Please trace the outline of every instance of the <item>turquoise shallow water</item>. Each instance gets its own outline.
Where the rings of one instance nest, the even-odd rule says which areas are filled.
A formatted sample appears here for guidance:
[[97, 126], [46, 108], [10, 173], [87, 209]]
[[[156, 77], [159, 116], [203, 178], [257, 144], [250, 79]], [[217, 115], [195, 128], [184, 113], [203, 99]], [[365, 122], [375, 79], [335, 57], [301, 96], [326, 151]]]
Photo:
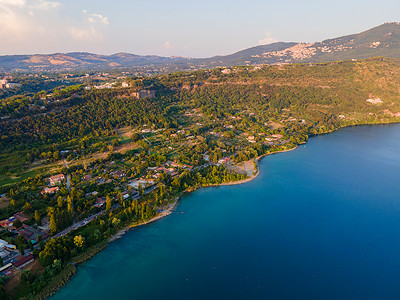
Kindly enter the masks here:
[[400, 299], [400, 125], [370, 126], [346, 128], [334, 133], [310, 139], [308, 143], [291, 152], [269, 156], [260, 161], [261, 174], [254, 181], [241, 185], [201, 189], [183, 198], [173, 214], [153, 224], [132, 230], [89, 261], [80, 266], [76, 275], [69, 284], [60, 290], [52, 299]]

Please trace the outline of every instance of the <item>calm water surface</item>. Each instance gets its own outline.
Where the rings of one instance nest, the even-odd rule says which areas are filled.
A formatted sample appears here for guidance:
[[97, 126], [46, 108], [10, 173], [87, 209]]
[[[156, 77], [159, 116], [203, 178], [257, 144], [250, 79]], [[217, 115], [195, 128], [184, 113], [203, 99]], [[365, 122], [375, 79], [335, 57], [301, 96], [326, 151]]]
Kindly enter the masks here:
[[331, 134], [312, 138], [308, 143], [291, 152], [268, 156], [261, 161], [261, 175], [251, 182], [241, 185], [202, 189], [183, 198], [174, 214], [153, 224], [132, 230], [89, 261], [78, 267], [78, 272], [69, 284], [60, 290], [52, 299], [400, 299], [400, 125], [347, 128]]

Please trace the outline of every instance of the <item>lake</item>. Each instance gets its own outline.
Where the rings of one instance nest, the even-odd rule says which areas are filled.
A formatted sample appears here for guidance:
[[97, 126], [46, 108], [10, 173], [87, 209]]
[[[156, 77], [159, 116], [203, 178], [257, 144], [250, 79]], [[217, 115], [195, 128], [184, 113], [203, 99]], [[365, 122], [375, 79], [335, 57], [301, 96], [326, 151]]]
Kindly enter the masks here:
[[346, 128], [330, 134], [311, 138], [308, 143], [290, 152], [266, 156], [260, 163], [260, 175], [253, 181], [240, 185], [201, 189], [182, 198], [174, 213], [152, 224], [131, 230], [89, 261], [79, 266], [76, 276], [51, 299], [400, 299], [400, 125], [366, 126]]

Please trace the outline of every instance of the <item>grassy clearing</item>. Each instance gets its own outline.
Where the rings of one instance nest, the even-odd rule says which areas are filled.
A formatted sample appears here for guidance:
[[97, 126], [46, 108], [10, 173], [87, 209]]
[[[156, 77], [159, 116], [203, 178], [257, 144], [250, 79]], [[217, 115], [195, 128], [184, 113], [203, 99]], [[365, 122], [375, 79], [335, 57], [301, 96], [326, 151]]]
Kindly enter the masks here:
[[0, 175], [0, 186], [12, 185], [12, 184], [21, 182], [26, 179], [30, 177], [32, 178], [36, 176], [37, 175], [43, 173], [38, 170], [29, 170], [19, 175], [21, 176], [10, 175], [6, 175], [4, 174]]

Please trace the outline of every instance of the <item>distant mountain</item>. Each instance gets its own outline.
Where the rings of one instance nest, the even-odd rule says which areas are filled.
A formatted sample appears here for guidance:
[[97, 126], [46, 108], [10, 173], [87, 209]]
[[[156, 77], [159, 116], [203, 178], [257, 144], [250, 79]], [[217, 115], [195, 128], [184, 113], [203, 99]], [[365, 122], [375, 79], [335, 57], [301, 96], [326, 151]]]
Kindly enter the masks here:
[[20, 55], [0, 56], [0, 70], [8, 71], [13, 70], [57, 70], [80, 69], [100, 69], [123, 67], [135, 67], [157, 65], [176, 62], [182, 60], [186, 60], [183, 58], [175, 57], [143, 56], [126, 53], [119, 53], [111, 55], [101, 55], [83, 52], [75, 52], [73, 53], [60, 53], [52, 54]]
[[400, 22], [394, 22], [384, 24], [361, 33], [336, 38], [314, 43], [287, 43], [281, 42], [249, 48], [230, 55], [199, 59], [176, 57], [143, 56], [126, 53], [119, 53], [111, 55], [100, 55], [82, 52], [69, 53], [65, 54], [61, 53], [45, 55], [22, 55], [0, 56], [0, 70], [6, 71], [15, 70], [50, 70], [105, 69], [123, 67], [132, 67], [159, 68], [159, 70], [186, 70], [196, 68], [224, 67], [238, 65], [297, 63], [325, 62], [349, 59], [361, 59], [376, 56], [395, 57], [400, 58]]
[[359, 59], [377, 56], [394, 57], [400, 58], [400, 23], [396, 22], [394, 23], [387, 23], [358, 34], [354, 34], [324, 41], [315, 43], [276, 43], [268, 45], [255, 47], [241, 51], [231, 55], [225, 56], [215, 57], [198, 61], [206, 65], [216, 65], [225, 66], [243, 64], [268, 64], [289, 63], [322, 62], [350, 59]]

